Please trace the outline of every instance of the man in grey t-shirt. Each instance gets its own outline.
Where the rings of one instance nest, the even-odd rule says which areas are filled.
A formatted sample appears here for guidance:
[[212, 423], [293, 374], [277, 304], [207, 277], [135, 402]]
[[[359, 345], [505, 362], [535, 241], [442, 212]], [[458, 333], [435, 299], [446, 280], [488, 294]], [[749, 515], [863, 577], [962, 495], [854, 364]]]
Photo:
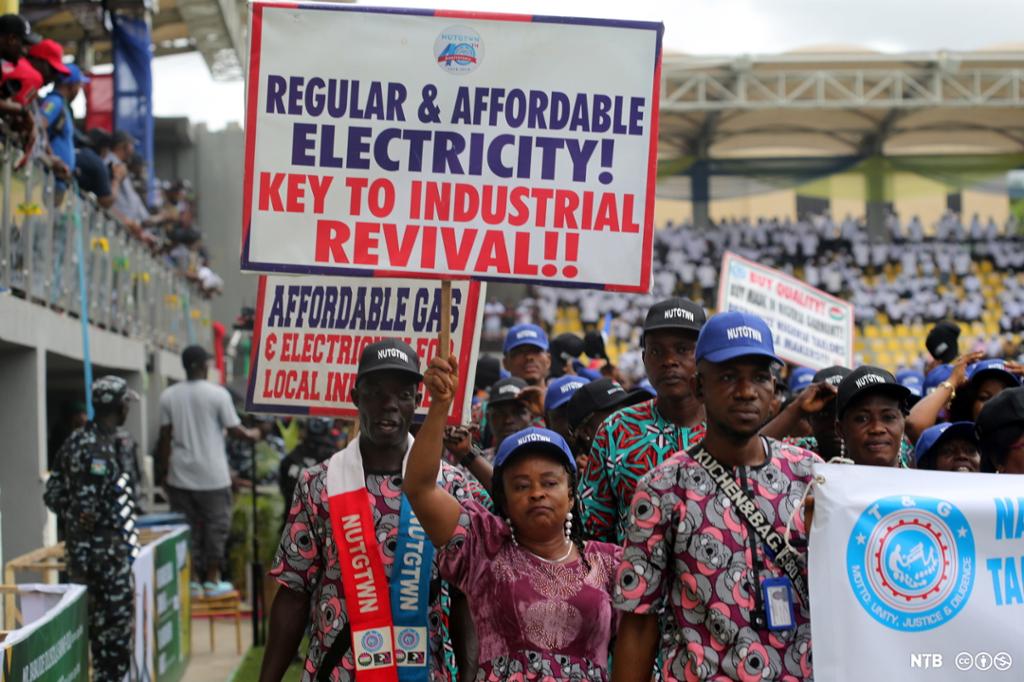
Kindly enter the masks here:
[[[232, 501], [231, 492], [232, 479], [227, 460], [224, 431], [240, 439], [255, 441], [260, 438], [260, 430], [242, 427], [229, 392], [223, 387], [206, 380], [209, 356], [201, 346], [188, 346], [181, 356], [188, 380], [168, 387], [160, 396], [160, 437], [157, 447], [157, 456], [162, 469], [167, 472], [164, 484], [172, 510], [185, 514], [191, 528], [193, 564], [196, 577], [203, 580], [201, 588], [207, 597], [221, 596], [233, 590], [233, 585], [221, 580], [220, 572], [230, 525]], [[200, 586], [193, 584], [193, 592], [199, 592]]]

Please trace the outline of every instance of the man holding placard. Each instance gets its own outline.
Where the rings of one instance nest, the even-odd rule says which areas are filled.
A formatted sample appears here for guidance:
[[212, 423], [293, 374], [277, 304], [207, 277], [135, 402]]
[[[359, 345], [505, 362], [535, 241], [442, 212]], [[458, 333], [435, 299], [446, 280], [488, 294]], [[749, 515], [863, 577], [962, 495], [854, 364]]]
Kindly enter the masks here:
[[[325, 463], [302, 472], [271, 574], [281, 585], [272, 607], [268, 641], [260, 682], [278, 682], [291, 662], [307, 627], [311, 629], [302, 681], [397, 680], [399, 670], [403, 679], [436, 679], [444, 676], [440, 590], [431, 546], [401, 491], [404, 463], [414, 440], [408, 431], [421, 398], [419, 360], [414, 350], [402, 341], [386, 340], [368, 345], [361, 355], [352, 400], [359, 410], [360, 436]], [[477, 485], [448, 464], [442, 464], [437, 482], [457, 498], [480, 493]], [[463, 644], [454, 640], [456, 651]]]

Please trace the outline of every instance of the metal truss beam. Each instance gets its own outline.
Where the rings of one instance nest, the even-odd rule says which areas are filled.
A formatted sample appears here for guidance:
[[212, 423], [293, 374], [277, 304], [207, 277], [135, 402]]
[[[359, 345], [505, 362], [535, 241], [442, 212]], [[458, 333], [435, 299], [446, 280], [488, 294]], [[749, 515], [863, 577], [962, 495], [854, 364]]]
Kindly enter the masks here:
[[663, 73], [661, 110], [669, 112], [681, 112], [786, 109], [913, 109], [917, 108], [1014, 107], [1024, 105], [1024, 55], [1014, 65], [1005, 67], [957, 65], [954, 69], [937, 63], [923, 67], [911, 64], [902, 64], [894, 68], [833, 68], [810, 70], [802, 65], [759, 71], [757, 67], [744, 66], [711, 68], [666, 56]]

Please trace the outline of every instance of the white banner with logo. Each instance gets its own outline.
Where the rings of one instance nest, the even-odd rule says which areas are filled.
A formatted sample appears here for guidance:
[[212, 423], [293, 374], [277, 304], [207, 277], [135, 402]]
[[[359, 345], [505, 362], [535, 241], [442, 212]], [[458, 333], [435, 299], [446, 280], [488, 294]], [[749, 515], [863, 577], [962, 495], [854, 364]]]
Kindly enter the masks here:
[[830, 682], [892, 680], [925, 682], [1024, 679], [1024, 478], [1018, 476], [937, 472], [823, 464], [816, 466], [815, 511], [810, 537], [809, 574], [813, 652], [815, 679]]
[[718, 298], [718, 311], [735, 310], [755, 314], [764, 319], [772, 330], [777, 355], [788, 362], [817, 370], [834, 365], [853, 367], [854, 311], [852, 304], [832, 296], [784, 272], [748, 260], [727, 251], [722, 262]]

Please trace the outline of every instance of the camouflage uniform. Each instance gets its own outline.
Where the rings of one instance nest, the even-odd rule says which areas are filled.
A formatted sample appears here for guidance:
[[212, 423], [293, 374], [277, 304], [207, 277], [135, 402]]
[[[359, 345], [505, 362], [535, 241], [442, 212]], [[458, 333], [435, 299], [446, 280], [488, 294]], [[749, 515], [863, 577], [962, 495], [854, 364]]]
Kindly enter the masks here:
[[[137, 515], [134, 467], [129, 466], [135, 455], [135, 443], [123, 429], [107, 430], [93, 420], [72, 433], [59, 450], [44, 495], [45, 504], [64, 521], [67, 569], [70, 581], [87, 585], [89, 597], [89, 630], [93, 662], [94, 682], [121, 682], [129, 671], [132, 652], [134, 593], [132, 564], [139, 551], [138, 532], [135, 525]], [[131, 395], [124, 380], [117, 377], [104, 377], [93, 383], [93, 404], [101, 405], [124, 401]]]

